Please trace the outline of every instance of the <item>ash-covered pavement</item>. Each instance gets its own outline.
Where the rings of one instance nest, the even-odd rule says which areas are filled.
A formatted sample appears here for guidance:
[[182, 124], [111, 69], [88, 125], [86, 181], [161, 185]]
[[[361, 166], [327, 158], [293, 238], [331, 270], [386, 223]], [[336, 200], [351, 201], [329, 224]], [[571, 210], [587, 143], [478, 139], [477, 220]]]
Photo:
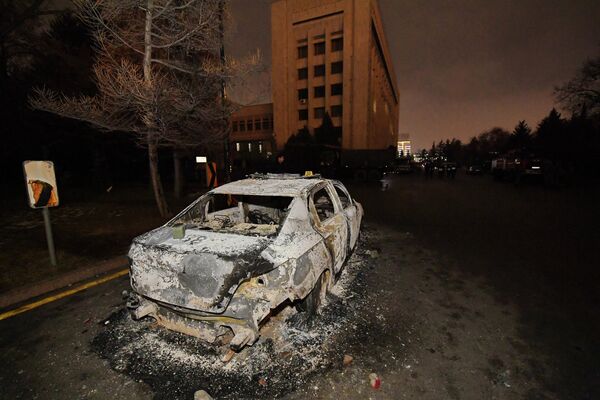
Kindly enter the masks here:
[[100, 356], [108, 361], [114, 370], [123, 372], [138, 381], [142, 380], [150, 386], [158, 399], [192, 398], [195, 391], [203, 389], [215, 397], [227, 399], [280, 397], [296, 391], [303, 391], [313, 378], [325, 370], [338, 369], [345, 354], [354, 353], [371, 337], [380, 337], [385, 320], [364, 318], [372, 312], [369, 302], [370, 297], [365, 284], [365, 275], [375, 268], [377, 250], [364, 251], [372, 243], [370, 228], [363, 231], [358, 250], [349, 261], [333, 291], [329, 294], [321, 315], [308, 322], [303, 321], [293, 307], [288, 306], [271, 318], [261, 331], [261, 337], [258, 342], [242, 351], [226, 364], [220, 361], [228, 347], [206, 345], [194, 338], [168, 331], [154, 325], [151, 318], [140, 322], [133, 321], [125, 310], [120, 310], [107, 319], [106, 326], [93, 340], [92, 347]]
[[[0, 323], [0, 350], [4, 355], [0, 376], [1, 398], [191, 399], [195, 390], [203, 389], [216, 398], [471, 399], [594, 399], [600, 396], [598, 307], [593, 252], [599, 235], [588, 226], [598, 226], [597, 192], [549, 191], [537, 186], [519, 188], [494, 183], [484, 177], [458, 177], [455, 182], [407, 177], [394, 178], [388, 191], [363, 184], [349, 189], [366, 208], [365, 229], [358, 248], [323, 311], [308, 331], [294, 327], [292, 310], [285, 310], [264, 327], [261, 339], [224, 366], [220, 360], [223, 349], [208, 348], [192, 338], [155, 328], [150, 321], [132, 322], [124, 311], [121, 293], [129, 284], [122, 278]], [[370, 387], [369, 376], [373, 372], [382, 379], [378, 391]], [[353, 356], [353, 362], [345, 367], [342, 362], [344, 355]]]

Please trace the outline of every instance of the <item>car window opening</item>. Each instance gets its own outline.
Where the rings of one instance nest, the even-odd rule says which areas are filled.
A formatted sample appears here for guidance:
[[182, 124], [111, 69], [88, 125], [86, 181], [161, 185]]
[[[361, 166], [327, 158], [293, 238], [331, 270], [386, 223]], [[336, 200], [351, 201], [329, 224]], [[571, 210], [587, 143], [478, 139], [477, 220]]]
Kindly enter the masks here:
[[175, 220], [173, 224], [184, 224], [187, 229], [194, 229], [237, 234], [251, 236], [271, 236], [277, 234], [287, 215], [293, 197], [273, 196], [261, 196], [214, 194], [209, 194]]
[[347, 194], [342, 189], [337, 186], [334, 186], [339, 198], [343, 209], [346, 209], [351, 203], [349, 198]]
[[324, 188], [315, 193], [313, 196], [313, 202], [319, 218], [321, 223], [332, 217], [335, 213], [334, 205], [326, 189]]

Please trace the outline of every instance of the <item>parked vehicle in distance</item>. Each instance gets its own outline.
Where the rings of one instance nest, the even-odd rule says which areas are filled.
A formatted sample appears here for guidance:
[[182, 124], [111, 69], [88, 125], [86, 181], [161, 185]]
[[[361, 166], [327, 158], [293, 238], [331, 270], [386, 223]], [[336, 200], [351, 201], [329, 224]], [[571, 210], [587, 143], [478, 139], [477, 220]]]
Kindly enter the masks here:
[[537, 177], [542, 178], [544, 173], [543, 166], [543, 161], [539, 158], [531, 154], [522, 154], [514, 152], [504, 155], [493, 160], [491, 164], [492, 174], [496, 180], [502, 180], [511, 181], [517, 183], [521, 182], [525, 178], [532, 178]]
[[542, 176], [543, 174], [543, 163], [541, 159], [537, 158], [533, 158], [528, 160], [524, 160], [523, 165], [523, 170], [525, 175], [534, 176]]
[[446, 162], [443, 164], [443, 168], [446, 174], [446, 177], [454, 179], [456, 177], [457, 169], [457, 164], [454, 162]]
[[165, 328], [197, 337], [213, 344], [221, 336], [234, 334], [230, 344], [231, 349], [238, 351], [246, 345], [251, 345], [259, 338], [259, 328], [273, 310], [287, 302], [292, 302], [301, 311], [316, 313], [325, 294], [335, 283], [345, 262], [357, 244], [364, 209], [349, 193], [341, 182], [314, 177], [307, 178], [286, 174], [265, 174], [229, 183], [209, 191], [164, 225], [134, 239], [129, 251], [131, 284], [133, 291], [128, 304], [135, 320], [149, 315]]
[[434, 165], [434, 170], [437, 174], [439, 178], [443, 178], [446, 177], [451, 178], [455, 178], [457, 170], [457, 164], [453, 162], [449, 162], [445, 161], [447, 162], [439, 162]]
[[479, 164], [472, 164], [466, 167], [466, 174], [471, 175], [480, 175], [483, 173], [483, 169], [481, 165]]
[[394, 162], [390, 172], [397, 174], [407, 174], [413, 172], [413, 167], [411, 164], [410, 159], [406, 158], [397, 158]]

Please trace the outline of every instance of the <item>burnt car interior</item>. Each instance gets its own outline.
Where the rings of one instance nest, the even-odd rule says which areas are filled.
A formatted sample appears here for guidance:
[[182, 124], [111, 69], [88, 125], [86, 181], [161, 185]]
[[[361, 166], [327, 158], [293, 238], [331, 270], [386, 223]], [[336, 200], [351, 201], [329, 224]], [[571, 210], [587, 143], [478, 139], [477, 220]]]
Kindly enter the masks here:
[[173, 222], [173, 225], [184, 224], [187, 229], [195, 229], [255, 236], [271, 236], [277, 233], [285, 220], [293, 197], [273, 196], [256, 196], [242, 195], [210, 194], [196, 203]]
[[318, 215], [321, 222], [324, 222], [335, 214], [334, 204], [329, 194], [325, 188], [324, 188], [317, 191], [313, 196], [313, 202]]

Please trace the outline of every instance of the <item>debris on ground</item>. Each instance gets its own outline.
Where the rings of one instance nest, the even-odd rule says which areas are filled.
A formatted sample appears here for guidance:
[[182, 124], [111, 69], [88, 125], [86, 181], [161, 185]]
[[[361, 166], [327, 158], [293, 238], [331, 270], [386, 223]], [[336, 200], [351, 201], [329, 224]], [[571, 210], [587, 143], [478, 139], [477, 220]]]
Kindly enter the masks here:
[[365, 251], [365, 254], [369, 256], [374, 259], [379, 257], [379, 251], [376, 249], [372, 249], [374, 250], [369, 250]]
[[353, 361], [353, 357], [349, 355], [344, 355], [343, 361], [343, 365], [345, 366], [349, 366]]
[[369, 378], [371, 387], [375, 389], [379, 389], [381, 384], [381, 380], [379, 376], [375, 373], [371, 373], [370, 375], [369, 373]]
[[265, 378], [259, 378], [258, 383], [261, 386], [266, 386], [267, 384], [267, 382]]
[[234, 356], [236, 354], [234, 350], [230, 349], [229, 349], [225, 355], [223, 356], [222, 361], [224, 363], [228, 363]]
[[194, 393], [194, 400], [213, 400], [213, 399], [206, 391], [202, 390], [199, 390]]

